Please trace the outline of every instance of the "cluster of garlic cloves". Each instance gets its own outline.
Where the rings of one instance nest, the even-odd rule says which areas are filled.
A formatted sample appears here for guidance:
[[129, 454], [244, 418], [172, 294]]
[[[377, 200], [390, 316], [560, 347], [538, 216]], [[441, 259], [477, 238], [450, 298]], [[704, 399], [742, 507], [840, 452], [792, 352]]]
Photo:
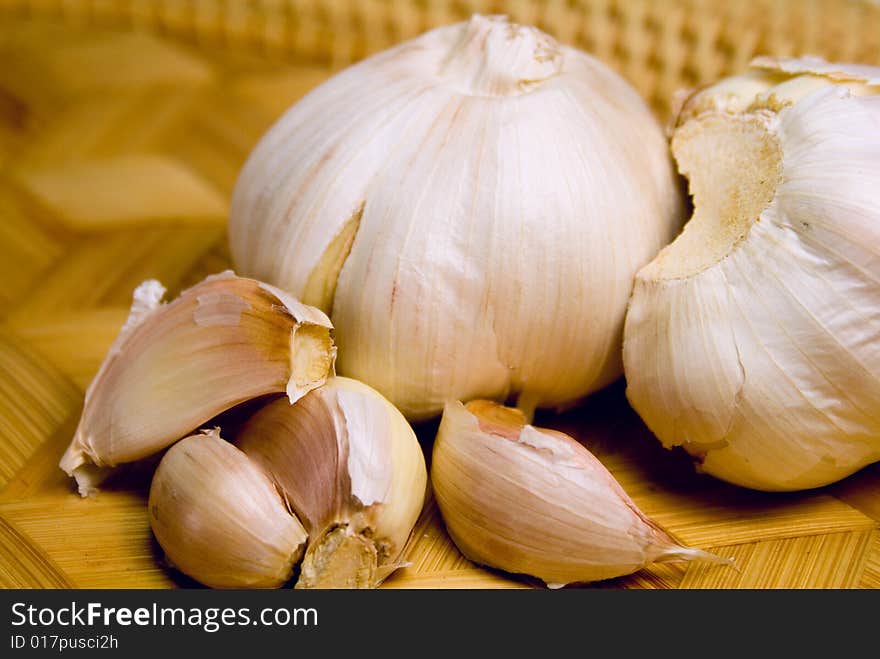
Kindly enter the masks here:
[[[298, 588], [373, 588], [401, 564], [400, 555], [424, 503], [427, 475], [423, 453], [414, 432], [402, 414], [370, 386], [334, 375], [335, 348], [330, 320], [322, 312], [265, 283], [226, 272], [206, 278], [165, 305], [160, 302], [165, 290], [157, 281], [147, 281], [136, 290], [130, 316], [89, 387], [80, 423], [59, 466], [76, 479], [81, 495], [92, 494], [113, 468], [165, 451], [153, 476], [148, 503], [151, 526], [171, 565], [198, 581], [213, 587], [236, 588], [277, 587], [289, 581], [299, 567]], [[223, 428], [196, 431], [227, 411], [242, 416], [225, 435]]]
[[332, 378], [293, 405], [285, 398], [275, 398], [256, 411], [227, 444], [216, 432], [191, 437], [174, 445], [163, 457], [154, 477], [149, 498], [150, 522], [158, 541], [173, 565], [199, 582], [218, 587], [277, 587], [288, 581], [298, 565], [297, 588], [374, 588], [401, 564], [400, 555], [424, 503], [427, 477], [423, 455], [412, 428], [391, 404], [368, 386], [345, 378]]
[[798, 490], [826, 485], [880, 459], [880, 143], [880, 68], [833, 64], [819, 60], [758, 58], [749, 72], [723, 80], [686, 98], [673, 128], [672, 148], [680, 170], [689, 180], [696, 210], [681, 235], [638, 274], [626, 318], [624, 348], [627, 396], [644, 421], [667, 447], [681, 446], [697, 459], [701, 470], [733, 483], [761, 490]]
[[[137, 289], [129, 318], [87, 391], [81, 420], [59, 465], [88, 496], [115, 467], [162, 454], [148, 494], [149, 523], [170, 564], [205, 585], [226, 588], [374, 588], [401, 565], [403, 550], [423, 506], [428, 477], [423, 452], [409, 421], [442, 417], [433, 447], [431, 482], [446, 527], [461, 553], [477, 563], [538, 578], [551, 587], [620, 577], [660, 561], [731, 562], [679, 543], [642, 512], [598, 459], [571, 437], [529, 424], [536, 407], [563, 409], [626, 374], [628, 401], [666, 447], [682, 446], [708, 474], [739, 485], [769, 491], [797, 490], [830, 484], [880, 459], [880, 69], [805, 59], [757, 58], [750, 70], [685, 96], [671, 127], [672, 154], [694, 200], [694, 213], [681, 232], [684, 202], [663, 132], [635, 90], [594, 58], [503, 17], [475, 16], [467, 22], [433, 30], [338, 73], [295, 105], [272, 127], [252, 152], [235, 187], [229, 221], [231, 256], [244, 277], [228, 272], [208, 277], [165, 304], [162, 284], [148, 280]], [[213, 427], [219, 415], [249, 404], [241, 424]]]
[[510, 572], [538, 577], [551, 588], [627, 575], [653, 562], [682, 560], [721, 563], [730, 562], [698, 549], [683, 547], [640, 511], [606, 468], [583, 446], [564, 433], [530, 426], [521, 411], [481, 399], [466, 404], [452, 403], [446, 405], [433, 449], [431, 472], [432, 488], [448, 531], [461, 552], [472, 561]]

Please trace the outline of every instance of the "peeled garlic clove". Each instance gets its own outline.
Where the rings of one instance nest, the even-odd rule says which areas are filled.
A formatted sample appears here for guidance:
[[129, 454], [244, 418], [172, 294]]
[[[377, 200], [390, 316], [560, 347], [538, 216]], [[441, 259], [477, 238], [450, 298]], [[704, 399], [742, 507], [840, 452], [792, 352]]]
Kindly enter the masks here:
[[608, 471], [586, 448], [564, 433], [528, 426], [522, 412], [480, 399], [464, 405], [457, 402], [446, 405], [434, 445], [431, 470], [432, 488], [448, 531], [460, 551], [472, 561], [511, 572], [536, 576], [552, 587], [628, 575], [652, 562], [682, 560], [727, 561], [702, 551], [681, 546], [641, 512]]
[[587, 54], [560, 44], [536, 28], [514, 24], [503, 17], [474, 15], [469, 21], [435, 29], [341, 71], [297, 103], [273, 126], [252, 152], [236, 184], [230, 215], [230, 247], [237, 269], [273, 283], [328, 312], [336, 329], [340, 372], [374, 386], [411, 420], [439, 416], [445, 400], [520, 396], [522, 406], [554, 407], [570, 404], [621, 376], [622, 324], [635, 272], [671, 240], [683, 222], [683, 200], [661, 128], [637, 93], [624, 79]]
[[159, 304], [165, 289], [156, 281], [147, 281], [136, 290], [131, 315], [87, 391], [83, 412], [76, 433], [59, 466], [76, 479], [83, 496], [94, 490], [111, 467], [145, 457], [164, 448], [223, 411], [239, 403], [272, 392], [286, 392], [291, 402], [319, 385], [332, 373], [336, 350], [332, 342], [330, 321], [321, 311], [303, 304], [273, 286], [227, 273], [206, 278], [168, 304]]
[[880, 68], [829, 63], [814, 59], [759, 58], [748, 77], [767, 82], [761, 91], [742, 89], [736, 108], [723, 99], [739, 79], [725, 80], [699, 93], [673, 133], [672, 148], [680, 170], [688, 178], [696, 210], [681, 235], [638, 274], [625, 325], [624, 357], [629, 401], [666, 447], [681, 446], [697, 459], [703, 471], [741, 486], [778, 491], [812, 488], [834, 482], [880, 458], [880, 164]]
[[354, 380], [335, 376], [291, 406], [284, 398], [265, 405], [242, 427], [235, 444], [272, 477], [311, 536], [297, 584], [297, 588], [368, 588], [377, 586], [399, 563], [399, 557], [423, 506], [427, 477], [423, 453], [414, 432], [399, 411], [375, 390]]
[[239, 450], [221, 438], [217, 429], [206, 433], [188, 437], [173, 445], [163, 457], [153, 477], [148, 504], [150, 523], [156, 538], [175, 568], [204, 584], [216, 588], [276, 588], [288, 581], [303, 552], [307, 535], [299, 521], [287, 510], [280, 495], [268, 477]]

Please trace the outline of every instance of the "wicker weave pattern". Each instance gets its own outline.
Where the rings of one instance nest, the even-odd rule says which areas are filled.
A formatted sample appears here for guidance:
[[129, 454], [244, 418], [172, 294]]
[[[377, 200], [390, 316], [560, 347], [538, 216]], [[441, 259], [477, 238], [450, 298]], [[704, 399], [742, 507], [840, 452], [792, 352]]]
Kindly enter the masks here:
[[[255, 141], [285, 108], [342, 65], [433, 26], [460, 19], [473, 12], [505, 12], [588, 49], [623, 72], [664, 116], [675, 90], [739, 68], [755, 53], [813, 52], [830, 58], [880, 62], [880, 6], [843, 0], [709, 2], [705, 0], [536, 2], [327, 0], [305, 1], [0, 0], [0, 587], [165, 587], [191, 584], [163, 566], [144, 511], [151, 463], [133, 468], [122, 483], [93, 500], [80, 500], [56, 465], [75, 428], [85, 390], [125, 317], [133, 288], [148, 276], [162, 280], [172, 295], [206, 275], [229, 267], [225, 228], [229, 197], [240, 166]], [[880, 466], [871, 467], [831, 488], [777, 497], [744, 491], [696, 474], [683, 454], [663, 451], [627, 406], [618, 386], [577, 411], [540, 421], [578, 436], [608, 466], [641, 507], [681, 541], [736, 558], [738, 569], [663, 564], [599, 586], [613, 588], [797, 587], [880, 588]], [[428, 504], [407, 550], [408, 566], [386, 583], [390, 587], [523, 587], [532, 583], [478, 568], [457, 554], [432, 503]]]
[[259, 52], [275, 58], [296, 57], [336, 69], [435, 26], [467, 18], [472, 13], [504, 13], [521, 22], [536, 25], [563, 41], [591, 52], [628, 78], [662, 117], [668, 110], [671, 95], [676, 89], [701, 84], [742, 68], [755, 54], [817, 54], [833, 60], [880, 63], [880, 4], [870, 0], [360, 0], [25, 0], [0, 0], [0, 7], [19, 15], [59, 19], [68, 23], [128, 26], [174, 35], [188, 41]]

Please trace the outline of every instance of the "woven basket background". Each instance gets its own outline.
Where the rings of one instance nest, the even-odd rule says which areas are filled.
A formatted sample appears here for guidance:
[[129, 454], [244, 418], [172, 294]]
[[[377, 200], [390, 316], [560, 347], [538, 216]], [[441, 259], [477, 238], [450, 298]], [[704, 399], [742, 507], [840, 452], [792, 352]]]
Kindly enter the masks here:
[[[259, 0], [0, 0], [0, 587], [164, 587], [193, 584], [163, 566], [143, 508], [151, 464], [133, 468], [127, 480], [94, 499], [80, 500], [56, 465], [80, 414], [84, 391], [126, 315], [133, 288], [148, 276], [162, 280], [172, 295], [210, 273], [229, 267], [225, 228], [229, 197], [238, 171], [252, 145], [285, 108], [339, 68], [429, 28], [466, 18], [472, 13], [506, 13], [593, 53], [624, 75], [665, 119], [675, 92], [742, 69], [755, 54], [815, 54], [834, 60], [880, 64], [880, 5], [868, 0], [656, 0], [566, 0], [493, 2], [489, 0]], [[540, 421], [575, 434], [598, 455], [642, 508], [681, 541], [736, 558], [738, 569], [665, 564], [598, 585], [611, 588], [791, 587], [808, 588], [880, 588], [880, 466], [871, 467], [832, 487], [790, 495], [767, 495], [734, 488], [695, 473], [684, 455], [662, 450], [626, 405], [618, 384], [578, 410]], [[515, 587], [535, 584], [474, 566], [460, 556], [445, 533], [434, 504], [429, 501], [406, 553], [411, 565], [388, 580], [389, 587]]]
[[711, 81], [719, 76], [743, 68], [754, 54], [792, 55], [817, 54], [832, 60], [880, 64], [880, 4], [873, 0], [351, 0], [0, 0], [0, 10], [15, 16], [58, 21], [71, 25], [99, 25], [144, 30], [200, 44], [259, 53], [276, 60], [305, 61], [335, 70], [432, 27], [464, 19], [474, 13], [506, 13], [519, 22], [537, 25], [563, 42], [583, 48], [605, 61], [629, 79], [661, 115], [667, 111], [670, 95], [677, 89]]

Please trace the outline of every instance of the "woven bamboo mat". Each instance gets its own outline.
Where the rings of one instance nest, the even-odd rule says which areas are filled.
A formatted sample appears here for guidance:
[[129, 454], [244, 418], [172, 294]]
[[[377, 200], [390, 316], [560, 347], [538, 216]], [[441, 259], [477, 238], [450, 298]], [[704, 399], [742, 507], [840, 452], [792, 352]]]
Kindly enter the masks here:
[[[626, 75], [664, 118], [674, 91], [738, 69], [756, 53], [813, 53], [834, 59], [880, 64], [880, 6], [867, 0], [710, 2], [706, 0], [500, 2], [413, 0], [398, 2], [338, 0], [200, 0], [151, 2], [147, 0], [0, 0], [0, 585], [7, 587], [169, 587], [194, 585], [161, 565], [161, 553], [150, 534], [144, 505], [151, 464], [136, 466], [95, 499], [81, 500], [56, 465], [80, 414], [84, 391], [124, 319], [134, 286], [147, 277], [160, 278], [174, 294], [208, 274], [229, 267], [224, 223], [232, 187], [243, 160], [259, 136], [287, 106], [343, 65], [435, 25], [461, 19], [473, 12], [505, 12], [589, 50]], [[834, 486], [798, 494], [768, 495], [735, 488], [695, 473], [685, 455], [663, 450], [628, 408], [618, 384], [570, 414], [539, 417], [539, 422], [577, 435], [612, 471], [639, 505], [680, 541], [735, 558], [738, 569], [665, 564], [598, 585], [610, 588], [880, 588], [880, 466], [871, 467]], [[479, 568], [460, 557], [445, 532], [434, 505], [429, 502], [406, 551], [410, 565], [388, 580], [386, 587], [477, 588], [535, 586], [530, 582]], [[428, 447], [432, 428], [420, 429]]]

